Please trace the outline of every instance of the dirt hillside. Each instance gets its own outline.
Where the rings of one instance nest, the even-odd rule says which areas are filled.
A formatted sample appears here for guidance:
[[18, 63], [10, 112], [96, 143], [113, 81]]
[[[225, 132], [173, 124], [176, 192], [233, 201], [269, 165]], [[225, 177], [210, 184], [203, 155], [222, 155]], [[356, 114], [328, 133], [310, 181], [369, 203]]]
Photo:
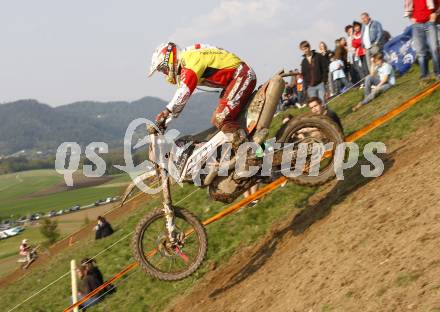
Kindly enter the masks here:
[[171, 312], [195, 311], [269, 311], [273, 312], [298, 311], [440, 311], [440, 117], [437, 116], [403, 142], [395, 142], [388, 145], [388, 152], [384, 158], [385, 172], [381, 177], [373, 179], [362, 178], [359, 166], [347, 173], [345, 181], [335, 182], [311, 199], [304, 209], [292, 212], [292, 216], [277, 226], [265, 240], [233, 257], [229, 263], [211, 271], [197, 287], [174, 303]]

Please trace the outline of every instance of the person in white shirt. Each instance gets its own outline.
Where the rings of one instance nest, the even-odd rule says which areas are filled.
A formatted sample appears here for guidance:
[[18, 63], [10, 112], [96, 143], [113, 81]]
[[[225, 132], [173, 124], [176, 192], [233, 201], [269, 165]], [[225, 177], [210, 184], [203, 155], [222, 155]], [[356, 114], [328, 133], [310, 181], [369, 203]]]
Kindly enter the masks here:
[[329, 72], [331, 73], [331, 77], [332, 77], [335, 94], [332, 94], [332, 96], [337, 95], [345, 88], [349, 87], [349, 84], [345, 74], [344, 69], [345, 66], [342, 60], [335, 55], [334, 54], [330, 54], [330, 59], [331, 61], [329, 67]]
[[384, 61], [383, 55], [382, 53], [378, 53], [373, 56], [372, 60], [372, 64], [370, 75], [366, 77], [365, 84], [365, 96], [363, 101], [353, 107], [353, 111], [356, 111], [364, 105], [370, 102], [380, 94], [386, 91], [395, 85], [396, 81], [393, 67], [388, 63]]

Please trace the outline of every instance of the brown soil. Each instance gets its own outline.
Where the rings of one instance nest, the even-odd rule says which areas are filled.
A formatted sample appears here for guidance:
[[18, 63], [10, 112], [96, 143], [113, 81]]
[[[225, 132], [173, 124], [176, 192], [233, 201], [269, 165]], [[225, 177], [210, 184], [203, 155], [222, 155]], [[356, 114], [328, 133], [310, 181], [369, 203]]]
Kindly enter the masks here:
[[25, 199], [29, 199], [37, 197], [45, 196], [65, 191], [75, 190], [81, 188], [87, 187], [91, 187], [101, 185], [110, 181], [114, 178], [113, 177], [107, 176], [93, 178], [86, 177], [81, 174], [73, 174], [73, 186], [71, 187], [67, 186], [64, 181], [63, 181], [56, 185], [24, 196], [21, 198]]
[[385, 157], [385, 172], [380, 178], [368, 179], [361, 176], [359, 166], [347, 173], [344, 181], [334, 182], [312, 198], [305, 209], [296, 212], [285, 222], [277, 226], [262, 242], [237, 254], [227, 263], [210, 272], [188, 295], [178, 299], [169, 311], [175, 312], [188, 311], [269, 311], [273, 312], [302, 311], [440, 311], [440, 186], [440, 116], [402, 142], [397, 142], [388, 147], [389, 152]]

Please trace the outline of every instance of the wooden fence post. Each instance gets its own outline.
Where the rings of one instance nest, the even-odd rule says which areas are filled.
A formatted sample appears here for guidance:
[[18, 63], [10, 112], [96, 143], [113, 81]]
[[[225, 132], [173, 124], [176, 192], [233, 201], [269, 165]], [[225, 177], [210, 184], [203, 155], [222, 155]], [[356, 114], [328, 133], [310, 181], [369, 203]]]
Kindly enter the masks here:
[[[75, 260], [71, 260], [71, 271], [72, 289], [72, 303], [76, 303], [78, 301], [77, 292], [77, 281], [76, 268], [76, 264]], [[79, 311], [78, 307], [76, 307], [72, 310], [75, 312], [77, 312]]]

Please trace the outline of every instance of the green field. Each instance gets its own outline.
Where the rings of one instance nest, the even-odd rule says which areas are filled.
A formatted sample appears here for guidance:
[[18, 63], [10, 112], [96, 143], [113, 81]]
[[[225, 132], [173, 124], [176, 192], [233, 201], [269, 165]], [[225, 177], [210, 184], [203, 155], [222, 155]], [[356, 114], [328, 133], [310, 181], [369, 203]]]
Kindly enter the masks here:
[[[51, 210], [58, 210], [70, 207], [76, 205], [85, 205], [93, 203], [97, 200], [112, 196], [120, 195], [123, 191], [130, 178], [128, 175], [118, 175], [108, 182], [97, 186], [80, 188], [69, 191], [65, 191], [44, 196], [30, 197], [33, 193], [50, 188], [63, 183], [63, 177], [54, 170], [34, 170], [17, 173], [4, 175], [0, 175], [0, 219], [12, 218], [16, 219], [19, 216], [25, 216], [35, 212], [47, 212]], [[18, 266], [14, 261], [17, 258], [19, 242], [24, 238], [29, 239], [32, 244], [36, 245], [44, 243], [44, 238], [41, 234], [39, 228], [32, 226], [26, 226], [25, 231], [16, 236], [6, 239], [0, 241], [0, 277]], [[84, 225], [84, 220], [67, 222], [68, 221], [59, 222], [59, 227], [62, 237], [66, 236]]]
[[129, 183], [129, 177], [126, 175], [118, 175], [112, 180], [102, 185], [91, 187], [87, 187], [41, 196], [31, 196], [32, 193], [44, 190], [57, 185], [63, 183], [63, 177], [54, 170], [36, 170], [4, 175], [0, 175], [0, 219], [11, 218], [16, 218], [19, 216], [25, 216], [31, 213], [38, 212], [47, 212], [51, 210], [58, 210], [70, 207], [76, 205], [85, 205], [93, 203], [97, 200], [110, 196], [120, 195], [124, 188], [122, 181]]
[[[142, 311], [162, 311], [175, 296], [183, 295], [191, 289], [210, 268], [213, 264], [220, 265], [226, 262], [232, 254], [256, 242], [269, 232], [274, 223], [285, 219], [294, 211], [299, 212], [316, 189], [287, 184], [266, 197], [256, 206], [242, 211], [211, 225], [207, 229], [209, 244], [207, 260], [193, 276], [182, 281], [171, 283], [154, 280], [136, 269], [125, 278], [114, 284], [118, 287], [117, 292], [95, 307], [89, 311], [113, 311], [117, 310]], [[2, 290], [0, 297], [0, 302], [6, 302], [6, 311], [68, 271], [70, 260], [94, 255], [118, 240], [126, 236], [128, 237], [97, 258], [98, 265], [106, 277], [112, 276], [133, 261], [129, 244], [130, 235], [139, 219], [150, 210], [160, 205], [160, 199], [156, 197], [129, 216], [123, 218], [114, 224], [116, 231], [114, 235], [99, 241], [90, 240], [62, 254], [54, 256], [50, 264], [32, 271], [27, 278]], [[427, 86], [418, 82], [418, 69], [414, 68], [409, 74], [399, 79], [396, 87], [356, 113], [350, 113], [351, 107], [357, 103], [362, 95], [361, 91], [352, 91], [332, 102], [330, 106], [341, 115], [343, 124], [348, 134], [376, 118]], [[440, 113], [439, 99], [440, 91], [436, 91], [433, 95], [423, 100], [408, 111], [363, 138], [360, 142], [379, 141], [387, 142], [405, 137], [434, 115]], [[59, 311], [68, 306], [70, 299], [70, 279], [66, 277], [38, 295], [38, 300], [31, 300], [19, 308], [19, 311]], [[180, 204], [197, 214], [202, 220], [226, 207], [209, 199], [205, 190], [200, 190]], [[172, 198], [176, 201], [193, 191], [194, 187], [186, 185], [183, 189], [174, 186]], [[272, 131], [276, 130], [286, 112], [277, 116], [274, 121]], [[300, 113], [296, 110], [290, 110], [295, 114]], [[272, 250], [266, 250], [269, 255]]]

